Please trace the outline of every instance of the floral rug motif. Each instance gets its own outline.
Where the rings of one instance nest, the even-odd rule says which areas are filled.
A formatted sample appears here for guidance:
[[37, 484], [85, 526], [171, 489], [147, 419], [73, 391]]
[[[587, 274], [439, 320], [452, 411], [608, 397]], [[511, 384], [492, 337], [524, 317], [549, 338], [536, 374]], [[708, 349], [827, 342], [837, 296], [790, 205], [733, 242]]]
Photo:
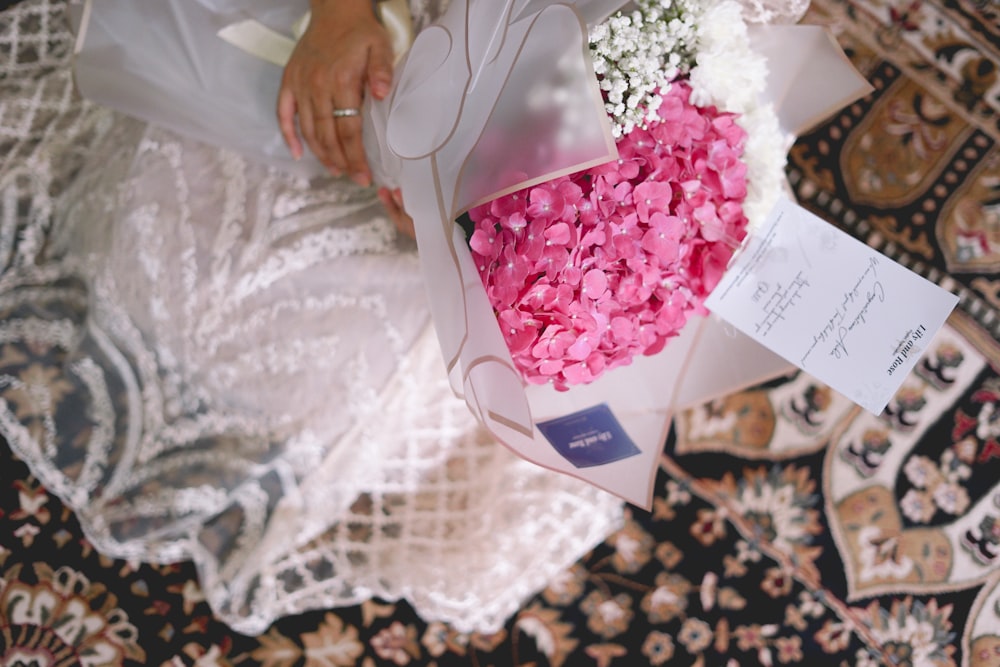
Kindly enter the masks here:
[[[631, 510], [626, 525], [531, 600], [496, 635], [460, 634], [439, 623], [426, 624], [404, 603], [373, 601], [351, 608], [318, 611], [283, 619], [258, 638], [236, 634], [213, 618], [189, 563], [155, 567], [106, 558], [94, 551], [71, 513], [4, 446], [0, 448], [0, 665], [240, 665], [289, 666], [464, 665], [598, 665], [858, 665], [1000, 665], [1000, 317], [1000, 150], [1000, 5], [976, 0], [815, 0], [806, 21], [828, 25], [876, 90], [797, 142], [790, 155], [789, 178], [802, 204], [962, 297], [960, 307], [882, 416], [870, 415], [804, 374], [793, 374], [680, 414], [662, 455], [653, 511]], [[46, 374], [44, 364], [25, 364], [23, 373]]]

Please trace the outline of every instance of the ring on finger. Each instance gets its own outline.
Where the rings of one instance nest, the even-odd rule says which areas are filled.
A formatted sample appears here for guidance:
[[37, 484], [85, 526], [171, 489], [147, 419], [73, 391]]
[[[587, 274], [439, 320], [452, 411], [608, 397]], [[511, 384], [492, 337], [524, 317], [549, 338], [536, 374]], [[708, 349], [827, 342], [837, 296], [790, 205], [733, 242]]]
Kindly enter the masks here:
[[331, 115], [335, 118], [339, 118], [352, 117], [359, 116], [361, 112], [359, 108], [334, 108]]

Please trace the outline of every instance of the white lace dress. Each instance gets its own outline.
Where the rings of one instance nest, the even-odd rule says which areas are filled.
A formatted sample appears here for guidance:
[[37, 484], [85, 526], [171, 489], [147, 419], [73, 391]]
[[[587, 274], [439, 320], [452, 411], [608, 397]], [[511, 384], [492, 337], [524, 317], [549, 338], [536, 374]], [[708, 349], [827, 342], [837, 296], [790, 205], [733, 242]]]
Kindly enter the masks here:
[[621, 516], [621, 502], [579, 482], [525, 463], [488, 439], [449, 388], [428, 315], [414, 245], [399, 238], [371, 192], [344, 181], [312, 183], [296, 180], [221, 151], [82, 103], [74, 96], [68, 66], [71, 46], [60, 2], [30, 0], [0, 15], [0, 325], [0, 432], [48, 488], [75, 509], [89, 538], [102, 553], [151, 561], [194, 560], [212, 608], [239, 632], [260, 634], [276, 617], [314, 608], [353, 604], [373, 596], [408, 599], [425, 618], [452, 621], [460, 630], [494, 630], [530, 595], [614, 529]]
[[[49, 489], [75, 509], [89, 539], [104, 553], [137, 560], [196, 562], [207, 598], [218, 615], [244, 634], [260, 633], [277, 617], [315, 608], [353, 604], [371, 597], [407, 598], [424, 618], [452, 622], [459, 631], [494, 630], [531, 594], [610, 533], [621, 520], [621, 501], [582, 483], [528, 464], [489, 440], [450, 389], [429, 320], [414, 246], [397, 236], [372, 193], [345, 181], [305, 182], [83, 102], [74, 94], [69, 67], [71, 42], [61, 1], [27, 0], [0, 16], [0, 433]], [[437, 0], [423, 0], [412, 7], [419, 23], [434, 13]], [[770, 2], [747, 2], [762, 20], [774, 18]], [[778, 0], [786, 14], [801, 10], [803, 0]]]

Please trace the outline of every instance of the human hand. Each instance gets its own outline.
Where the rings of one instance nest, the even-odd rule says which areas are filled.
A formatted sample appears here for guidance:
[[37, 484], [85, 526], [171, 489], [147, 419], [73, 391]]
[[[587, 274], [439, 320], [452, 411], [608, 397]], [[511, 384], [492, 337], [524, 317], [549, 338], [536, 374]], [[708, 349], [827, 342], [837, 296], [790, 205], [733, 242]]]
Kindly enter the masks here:
[[401, 191], [397, 189], [391, 191], [387, 188], [383, 187], [378, 189], [378, 196], [390, 218], [399, 232], [412, 239], [415, 239], [415, 230], [413, 220], [404, 210], [403, 205]]
[[[383, 99], [389, 92], [392, 80], [393, 53], [388, 33], [375, 17], [369, 0], [312, 0], [312, 14], [309, 26], [297, 44], [284, 70], [277, 109], [281, 132], [294, 158], [299, 159], [303, 153], [302, 138], [323, 165], [336, 177], [345, 172], [359, 185], [371, 185], [371, 176], [361, 139], [362, 123], [360, 115], [333, 117], [334, 109], [360, 109], [365, 87], [378, 99]], [[296, 129], [296, 113], [301, 137]]]

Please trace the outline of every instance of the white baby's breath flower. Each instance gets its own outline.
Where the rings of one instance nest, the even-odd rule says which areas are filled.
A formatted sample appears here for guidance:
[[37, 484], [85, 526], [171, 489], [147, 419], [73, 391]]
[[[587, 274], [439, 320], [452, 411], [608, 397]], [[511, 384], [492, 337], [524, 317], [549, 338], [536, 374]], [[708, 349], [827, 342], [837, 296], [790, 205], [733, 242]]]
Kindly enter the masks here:
[[693, 0], [637, 0], [635, 12], [627, 13], [619, 12], [590, 32], [590, 43], [595, 71], [602, 79], [601, 87], [607, 94], [606, 110], [610, 115], [618, 137], [654, 118], [660, 99], [654, 94], [658, 90], [665, 91], [670, 81], [693, 65], [696, 33], [692, 27], [698, 23], [701, 9]]

